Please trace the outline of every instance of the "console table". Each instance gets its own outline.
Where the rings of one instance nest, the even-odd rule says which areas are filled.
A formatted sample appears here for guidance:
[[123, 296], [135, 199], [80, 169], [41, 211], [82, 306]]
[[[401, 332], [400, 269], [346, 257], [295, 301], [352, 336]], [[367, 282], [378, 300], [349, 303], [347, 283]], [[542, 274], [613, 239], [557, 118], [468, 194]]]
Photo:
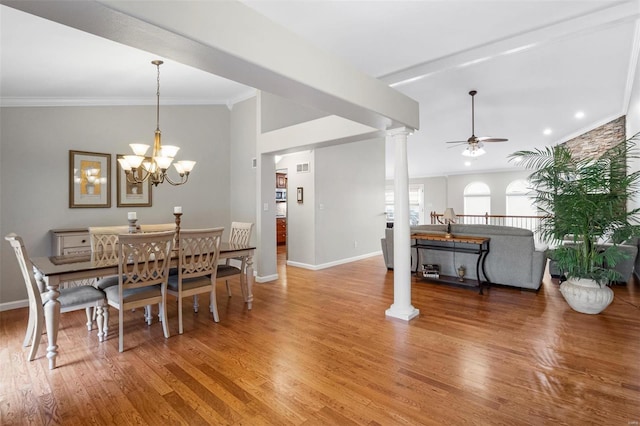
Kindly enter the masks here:
[[416, 269], [417, 274], [421, 263], [421, 250], [426, 249], [440, 251], [445, 251], [475, 254], [477, 255], [476, 266], [476, 275], [478, 279], [465, 278], [461, 281], [457, 276], [440, 275], [439, 278], [425, 278], [431, 281], [439, 282], [458, 285], [479, 287], [479, 294], [483, 294], [483, 286], [489, 287], [491, 283], [485, 271], [485, 261], [490, 249], [490, 237], [466, 236], [459, 235], [448, 237], [441, 234], [435, 234], [417, 233], [411, 235], [411, 239], [416, 241], [411, 247], [416, 249], [417, 258]]

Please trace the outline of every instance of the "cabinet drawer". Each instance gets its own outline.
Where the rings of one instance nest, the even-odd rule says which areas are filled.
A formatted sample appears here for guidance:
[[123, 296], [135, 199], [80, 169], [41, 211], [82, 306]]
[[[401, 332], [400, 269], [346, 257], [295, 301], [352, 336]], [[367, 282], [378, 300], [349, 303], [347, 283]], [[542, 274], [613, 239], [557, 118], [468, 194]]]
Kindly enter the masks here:
[[63, 255], [78, 254], [90, 254], [91, 250], [89, 246], [82, 246], [78, 247], [71, 247], [63, 248]]
[[87, 247], [90, 251], [90, 243], [88, 234], [84, 235], [70, 235], [62, 237], [62, 247], [66, 249], [66, 248], [77, 247]]

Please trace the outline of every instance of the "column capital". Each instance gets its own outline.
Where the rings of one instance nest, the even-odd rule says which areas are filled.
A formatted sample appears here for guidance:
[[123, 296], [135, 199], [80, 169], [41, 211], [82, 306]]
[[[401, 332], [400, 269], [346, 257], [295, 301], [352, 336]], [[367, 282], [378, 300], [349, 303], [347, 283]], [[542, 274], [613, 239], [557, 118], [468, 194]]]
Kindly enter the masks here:
[[406, 127], [397, 127], [399, 128], [390, 129], [385, 132], [387, 132], [387, 136], [394, 137], [400, 135], [408, 136], [409, 135], [413, 133], [414, 129]]

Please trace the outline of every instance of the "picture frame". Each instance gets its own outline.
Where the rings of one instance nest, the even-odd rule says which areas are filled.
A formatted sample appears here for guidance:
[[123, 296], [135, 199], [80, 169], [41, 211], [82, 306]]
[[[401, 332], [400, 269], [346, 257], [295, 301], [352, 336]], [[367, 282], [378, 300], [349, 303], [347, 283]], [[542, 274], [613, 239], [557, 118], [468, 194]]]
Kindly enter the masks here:
[[111, 154], [69, 150], [69, 208], [111, 208]]
[[303, 203], [303, 187], [297, 187], [297, 194], [296, 192], [297, 202], [299, 203]]
[[[151, 179], [141, 183], [132, 183], [127, 181], [126, 175], [121, 166], [119, 161], [116, 161], [117, 173], [117, 207], [152, 207], [152, 188]], [[145, 172], [141, 166], [137, 171], [139, 177], [142, 178]], [[116, 159], [120, 159], [125, 156], [121, 154], [117, 154]], [[145, 160], [151, 161], [151, 157], [146, 157]]]

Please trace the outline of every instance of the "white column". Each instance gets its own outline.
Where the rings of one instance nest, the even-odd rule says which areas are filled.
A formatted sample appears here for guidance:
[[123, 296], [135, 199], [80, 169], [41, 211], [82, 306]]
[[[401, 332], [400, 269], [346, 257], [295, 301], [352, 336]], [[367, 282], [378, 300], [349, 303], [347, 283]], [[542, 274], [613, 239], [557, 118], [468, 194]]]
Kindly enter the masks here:
[[395, 171], [394, 194], [394, 225], [393, 229], [394, 239], [394, 302], [386, 312], [386, 316], [408, 321], [415, 317], [419, 314], [419, 310], [414, 308], [411, 303], [411, 269], [409, 209], [408, 172], [407, 147], [407, 136], [411, 133], [408, 128], [399, 128], [388, 131], [388, 136], [392, 138], [395, 148]]

